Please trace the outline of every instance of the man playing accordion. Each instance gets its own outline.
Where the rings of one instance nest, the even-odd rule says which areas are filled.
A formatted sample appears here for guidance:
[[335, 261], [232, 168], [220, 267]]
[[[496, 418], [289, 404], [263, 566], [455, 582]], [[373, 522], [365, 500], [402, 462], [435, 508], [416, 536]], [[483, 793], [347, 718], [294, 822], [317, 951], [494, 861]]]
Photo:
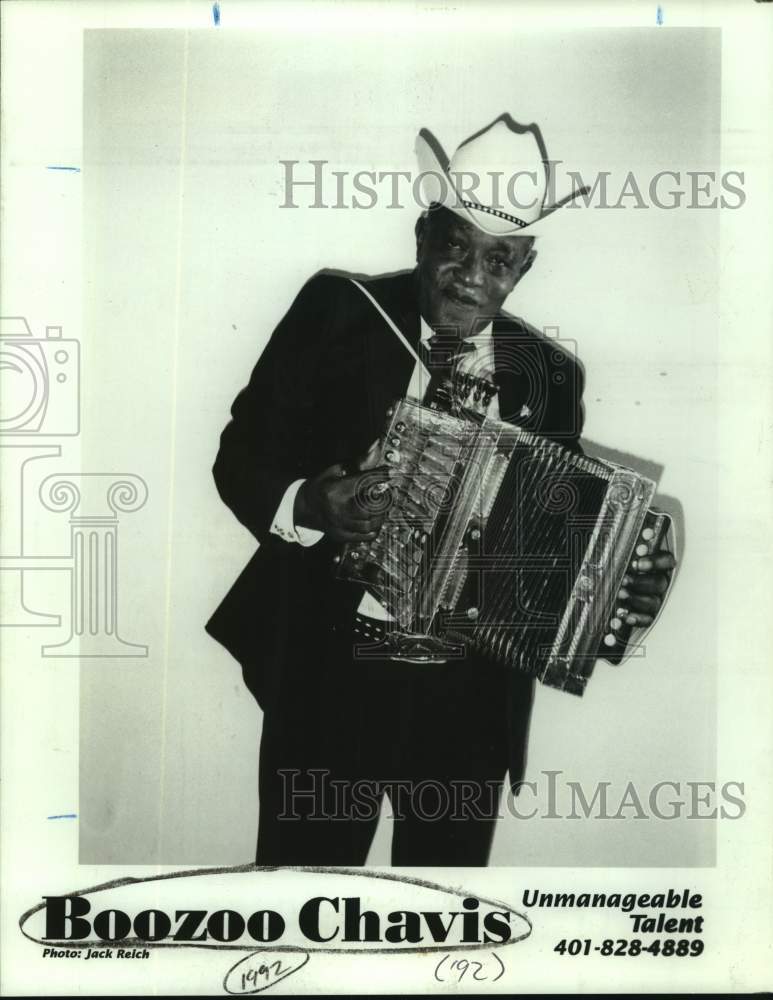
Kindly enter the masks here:
[[[265, 713], [260, 751], [258, 865], [365, 864], [385, 794], [395, 817], [391, 863], [406, 866], [486, 865], [506, 774], [514, 790], [522, 779], [534, 681], [531, 675], [482, 660], [474, 653], [422, 664], [355, 654], [364, 641], [378, 641], [390, 628], [390, 614], [367, 587], [335, 574], [343, 546], [376, 540], [383, 521], [384, 508], [362, 503], [362, 496], [389, 476], [374, 460], [393, 401], [409, 396], [426, 402], [438, 388], [426, 348], [439, 335], [451, 342], [454, 373], [496, 388], [485, 400], [489, 414], [578, 452], [583, 416], [581, 367], [568, 351], [501, 308], [536, 259], [535, 240], [554, 225], [554, 213], [570, 199], [548, 202], [551, 177], [541, 133], [504, 115], [460, 146], [449, 164], [430, 134], [421, 132], [417, 147], [430, 208], [416, 222], [416, 268], [396, 275], [359, 281], [321, 272], [304, 286], [271, 337], [233, 408], [213, 469], [221, 498], [260, 542], [259, 548], [206, 627], [241, 663], [245, 680]], [[654, 552], [631, 562], [616, 599], [616, 620], [629, 628], [649, 626], [659, 610], [675, 562], [669, 552]], [[512, 180], [498, 189], [462, 190], [454, 178], [498, 175]]]

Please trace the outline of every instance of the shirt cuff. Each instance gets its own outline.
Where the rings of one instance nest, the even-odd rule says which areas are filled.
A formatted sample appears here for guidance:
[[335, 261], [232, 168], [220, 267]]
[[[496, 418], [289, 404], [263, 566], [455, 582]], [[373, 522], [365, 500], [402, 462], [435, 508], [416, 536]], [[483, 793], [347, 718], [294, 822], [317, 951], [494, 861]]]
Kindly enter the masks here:
[[305, 479], [297, 479], [287, 488], [281, 501], [271, 525], [270, 532], [277, 535], [289, 543], [296, 543], [306, 547], [313, 545], [323, 537], [324, 532], [314, 529], [296, 526], [294, 522], [294, 508], [296, 496]]

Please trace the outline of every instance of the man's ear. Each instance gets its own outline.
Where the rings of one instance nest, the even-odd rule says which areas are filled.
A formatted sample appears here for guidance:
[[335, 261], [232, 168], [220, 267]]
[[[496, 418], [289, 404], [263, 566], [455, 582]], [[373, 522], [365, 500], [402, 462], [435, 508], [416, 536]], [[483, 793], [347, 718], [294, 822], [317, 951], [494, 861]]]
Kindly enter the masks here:
[[537, 257], [537, 252], [536, 247], [532, 247], [528, 252], [521, 266], [518, 281], [529, 271]]

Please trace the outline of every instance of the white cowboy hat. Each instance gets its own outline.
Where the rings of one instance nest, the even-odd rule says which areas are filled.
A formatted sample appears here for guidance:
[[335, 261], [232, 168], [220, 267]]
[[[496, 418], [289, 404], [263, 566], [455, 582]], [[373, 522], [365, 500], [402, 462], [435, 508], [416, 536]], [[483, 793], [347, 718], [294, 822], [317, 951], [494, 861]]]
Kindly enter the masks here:
[[514, 121], [509, 114], [503, 114], [493, 122], [463, 142], [449, 161], [438, 141], [426, 128], [417, 135], [416, 148], [425, 207], [444, 205], [490, 235], [538, 234], [537, 224], [568, 202], [591, 189], [586, 187], [578, 188], [559, 200], [547, 204], [547, 194], [552, 191], [550, 163], [539, 127], [534, 124], [522, 125]]

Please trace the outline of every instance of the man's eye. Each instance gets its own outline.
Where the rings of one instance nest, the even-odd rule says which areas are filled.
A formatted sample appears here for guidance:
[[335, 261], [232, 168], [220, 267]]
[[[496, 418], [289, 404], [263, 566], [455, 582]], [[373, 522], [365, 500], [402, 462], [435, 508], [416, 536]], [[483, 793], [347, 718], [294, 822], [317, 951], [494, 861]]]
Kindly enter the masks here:
[[450, 239], [447, 242], [447, 247], [450, 249], [461, 249], [461, 244], [454, 240]]

